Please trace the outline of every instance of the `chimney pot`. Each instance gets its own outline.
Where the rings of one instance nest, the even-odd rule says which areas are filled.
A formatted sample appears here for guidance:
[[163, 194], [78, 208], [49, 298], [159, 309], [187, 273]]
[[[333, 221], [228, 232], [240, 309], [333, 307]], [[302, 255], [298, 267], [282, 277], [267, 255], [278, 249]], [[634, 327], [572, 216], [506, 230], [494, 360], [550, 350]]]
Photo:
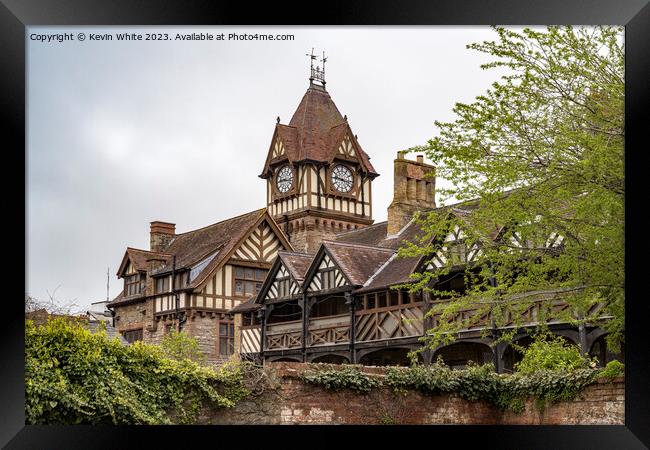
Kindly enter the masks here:
[[424, 163], [424, 156], [422, 155], [417, 155], [417, 163], [422, 164]]

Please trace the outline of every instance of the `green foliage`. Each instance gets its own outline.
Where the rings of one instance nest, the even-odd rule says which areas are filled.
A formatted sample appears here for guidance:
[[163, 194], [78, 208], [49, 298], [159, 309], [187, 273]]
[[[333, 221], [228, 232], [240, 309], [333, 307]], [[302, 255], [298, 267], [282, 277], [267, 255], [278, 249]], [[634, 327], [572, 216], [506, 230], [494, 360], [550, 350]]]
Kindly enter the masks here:
[[74, 321], [54, 319], [39, 327], [26, 320], [25, 348], [26, 362], [26, 420], [28, 424], [151, 424], [192, 423], [202, 405], [217, 407], [231, 407], [248, 393], [243, 384], [241, 368], [235, 365], [227, 365], [217, 370], [202, 366], [189, 359], [172, 359], [159, 347], [138, 342], [127, 346], [121, 344], [118, 339], [108, 339], [104, 333], [93, 334]]
[[[427, 336], [429, 347], [451, 342], [457, 332], [488, 316], [496, 327], [525, 324], [525, 312], [538, 305], [540, 321], [556, 319], [576, 324], [594, 321], [606, 314], [614, 317], [603, 325], [609, 330], [608, 343], [612, 348], [623, 340], [624, 312], [624, 185], [624, 44], [622, 27], [577, 28], [552, 26], [543, 31], [524, 29], [522, 33], [495, 26], [495, 40], [467, 46], [493, 58], [481, 68], [501, 70], [502, 78], [470, 104], [457, 103], [453, 110], [455, 117], [451, 123], [435, 122], [440, 132], [425, 145], [409, 150], [424, 152], [436, 166], [437, 175], [453, 187], [437, 191], [443, 203], [453, 199], [475, 208], [470, 216], [460, 217], [444, 209], [420, 215], [417, 219], [423, 231], [422, 240], [400, 249], [400, 256], [431, 256], [442, 247], [441, 241], [453, 226], [459, 225], [465, 234], [460, 246], [478, 245], [482, 252], [472, 272], [464, 274], [469, 288], [461, 297], [435, 288], [434, 279], [449, 274], [458, 259], [447, 249], [447, 266], [436, 272], [415, 273], [412, 290], [430, 290], [433, 296], [455, 300], [437, 303], [428, 315], [437, 318], [437, 325]], [[554, 300], [560, 298], [570, 306], [562, 310], [551, 307]], [[564, 238], [555, 248], [547, 241], [556, 233]], [[462, 314], [458, 320], [459, 312], [474, 310], [473, 314]]]
[[519, 373], [533, 373], [539, 370], [570, 370], [581, 369], [589, 367], [595, 367], [596, 363], [586, 358], [581, 354], [580, 349], [577, 345], [569, 343], [561, 337], [546, 333], [536, 337], [529, 347], [525, 348], [513, 344], [513, 346], [523, 354], [523, 358], [519, 363], [515, 364], [515, 371]]
[[612, 379], [616, 377], [624, 375], [624, 364], [616, 360], [612, 360], [605, 367], [601, 369], [598, 375], [603, 378]]
[[385, 384], [398, 391], [413, 389], [428, 395], [434, 395], [442, 393], [457, 393], [460, 397], [472, 401], [485, 401], [503, 410], [510, 410], [518, 413], [523, 411], [525, 400], [529, 397], [535, 398], [537, 407], [542, 407], [547, 402], [570, 400], [578, 394], [597, 377], [598, 371], [590, 368], [567, 370], [540, 370], [533, 373], [497, 374], [491, 364], [480, 365], [470, 364], [464, 370], [452, 370], [444, 364], [441, 359], [434, 364], [427, 366], [420, 365], [407, 368], [390, 368], [386, 375]]
[[[547, 403], [573, 399], [587, 386], [601, 376], [602, 372], [592, 367], [573, 367], [563, 366], [555, 370], [541, 368], [535, 372], [507, 374], [497, 374], [492, 364], [478, 365], [470, 362], [466, 368], [461, 370], [452, 370], [439, 358], [435, 363], [428, 365], [417, 364], [409, 367], [388, 367], [383, 379], [370, 376], [351, 366], [327, 366], [323, 368], [315, 368], [304, 372], [300, 377], [304, 382], [323, 386], [331, 390], [351, 389], [364, 394], [376, 388], [388, 387], [398, 394], [405, 394], [411, 389], [427, 395], [437, 395], [445, 393], [454, 393], [466, 400], [487, 402], [502, 410], [508, 410], [518, 413], [523, 412], [526, 399], [530, 397], [535, 398], [535, 406], [539, 409], [543, 409]], [[392, 423], [390, 415], [383, 414], [381, 419], [383, 423]]]
[[313, 370], [309, 370], [301, 374], [301, 378], [304, 382], [314, 384], [321, 385], [330, 390], [350, 389], [358, 392], [365, 393], [369, 392], [373, 388], [378, 387], [382, 384], [378, 379], [363, 373], [358, 368], [344, 365], [339, 368], [330, 367], [324, 368], [317, 368]]
[[200, 364], [205, 364], [205, 357], [200, 351], [197, 340], [183, 332], [172, 329], [168, 334], [163, 337], [160, 345], [166, 357], [179, 361], [187, 359], [194, 361]]

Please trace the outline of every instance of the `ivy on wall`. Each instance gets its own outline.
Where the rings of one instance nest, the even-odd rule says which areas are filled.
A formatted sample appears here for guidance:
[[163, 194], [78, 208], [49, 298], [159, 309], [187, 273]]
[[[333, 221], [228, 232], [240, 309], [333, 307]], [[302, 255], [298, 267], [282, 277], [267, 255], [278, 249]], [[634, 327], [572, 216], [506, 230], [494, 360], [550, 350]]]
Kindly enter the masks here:
[[314, 365], [300, 375], [302, 381], [311, 384], [319, 385], [332, 390], [349, 389], [361, 394], [365, 394], [376, 388], [388, 387], [399, 393], [405, 393], [410, 390], [417, 391], [426, 395], [437, 395], [445, 393], [455, 393], [466, 400], [487, 402], [502, 410], [523, 411], [525, 399], [533, 396], [538, 407], [543, 408], [546, 403], [573, 399], [586, 387], [602, 377], [613, 378], [623, 374], [623, 365], [617, 361], [613, 361], [604, 368], [585, 367], [566, 369], [543, 369], [532, 372], [508, 374], [497, 374], [491, 364], [478, 365], [471, 363], [463, 370], [452, 370], [440, 360], [430, 365], [416, 365], [409, 367], [388, 367], [384, 376], [365, 374], [358, 367], [344, 365], [339, 367]]
[[244, 383], [242, 366], [234, 364], [228, 364], [218, 369], [203, 366], [188, 358], [171, 358], [165, 348], [139, 342], [124, 346], [116, 339], [108, 339], [104, 333], [91, 333], [75, 320], [65, 319], [54, 319], [37, 328], [32, 321], [26, 321], [25, 347], [26, 365], [26, 423], [31, 424], [155, 424], [194, 423], [202, 406], [221, 408], [234, 406], [236, 402], [250, 394]]

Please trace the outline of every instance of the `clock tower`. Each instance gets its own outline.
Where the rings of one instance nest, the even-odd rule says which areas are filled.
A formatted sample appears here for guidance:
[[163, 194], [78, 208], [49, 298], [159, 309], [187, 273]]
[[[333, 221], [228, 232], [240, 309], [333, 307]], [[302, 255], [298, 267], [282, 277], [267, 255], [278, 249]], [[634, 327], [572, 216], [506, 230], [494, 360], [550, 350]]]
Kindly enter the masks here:
[[324, 69], [313, 67], [313, 53], [309, 86], [289, 123], [281, 124], [278, 118], [262, 173], [259, 176], [267, 181], [267, 209], [284, 231], [292, 245], [298, 251], [314, 253], [323, 240], [332, 238], [337, 234], [367, 226], [373, 223], [372, 214], [372, 180], [379, 175], [373, 168], [369, 157], [361, 147], [347, 120], [347, 116], [342, 116], [325, 87], [324, 70], [325, 56], [321, 60]]

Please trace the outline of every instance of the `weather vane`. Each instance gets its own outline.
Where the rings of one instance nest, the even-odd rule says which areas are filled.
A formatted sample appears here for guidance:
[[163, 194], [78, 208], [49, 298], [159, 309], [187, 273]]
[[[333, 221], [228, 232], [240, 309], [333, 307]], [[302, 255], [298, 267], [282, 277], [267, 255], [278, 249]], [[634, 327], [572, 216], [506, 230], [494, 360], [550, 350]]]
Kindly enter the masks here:
[[314, 67], [313, 62], [317, 57], [314, 53], [314, 48], [312, 48], [311, 53], [305, 55], [310, 57], [310, 85], [315, 81], [320, 82], [324, 87], [326, 83], [325, 78], [325, 65], [327, 58], [324, 51], [323, 51], [321, 60], [322, 68], [318, 66]]

